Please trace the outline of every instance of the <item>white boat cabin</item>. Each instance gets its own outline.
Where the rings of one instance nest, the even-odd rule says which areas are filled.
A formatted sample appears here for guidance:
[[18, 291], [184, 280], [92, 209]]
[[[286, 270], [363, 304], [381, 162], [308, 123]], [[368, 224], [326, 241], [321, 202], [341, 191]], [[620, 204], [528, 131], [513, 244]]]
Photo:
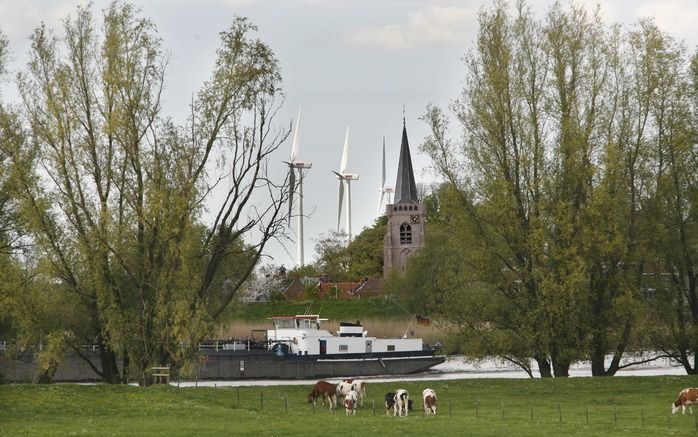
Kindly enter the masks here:
[[267, 331], [267, 337], [271, 348], [280, 343], [287, 345], [289, 354], [298, 355], [353, 354], [362, 353], [381, 353], [419, 351], [423, 349], [422, 338], [382, 338], [370, 337], [359, 322], [355, 323], [341, 323], [339, 332], [335, 335], [320, 327], [321, 322], [328, 319], [322, 319], [317, 315], [297, 315], [285, 317], [272, 317], [273, 329]]

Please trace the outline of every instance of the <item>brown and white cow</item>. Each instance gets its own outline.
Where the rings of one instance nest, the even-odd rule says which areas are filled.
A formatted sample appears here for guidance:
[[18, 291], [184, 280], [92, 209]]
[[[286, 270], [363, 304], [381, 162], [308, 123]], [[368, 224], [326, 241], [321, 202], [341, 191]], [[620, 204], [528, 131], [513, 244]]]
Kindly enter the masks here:
[[346, 415], [355, 415], [355, 411], [358, 405], [358, 400], [359, 396], [357, 391], [351, 390], [345, 395], [344, 404]]
[[435, 391], [432, 389], [428, 388], [423, 391], [422, 396], [423, 400], [424, 412], [425, 415], [429, 415], [431, 414], [436, 415], [436, 409], [437, 397]]
[[329, 400], [330, 410], [336, 408], [337, 402], [336, 388], [334, 384], [321, 380], [315, 384], [308, 396], [308, 402], [315, 404], [318, 397], [322, 397], [322, 402], [325, 406], [325, 400]]
[[692, 413], [692, 405], [698, 402], [698, 388], [685, 388], [680, 392], [676, 401], [672, 405], [672, 414], [676, 413], [681, 407], [682, 411], [682, 414], [685, 414], [686, 408], [687, 406], [691, 415]]
[[393, 404], [394, 412], [394, 416], [401, 416], [403, 415], [408, 416], [409, 395], [406, 389], [399, 389], [395, 392], [394, 399], [394, 406]]
[[348, 392], [353, 390], [357, 392], [358, 398], [358, 404], [363, 406], [364, 401], [366, 394], [366, 384], [364, 380], [358, 379], [345, 379], [337, 385], [336, 392], [337, 396], [345, 396]]

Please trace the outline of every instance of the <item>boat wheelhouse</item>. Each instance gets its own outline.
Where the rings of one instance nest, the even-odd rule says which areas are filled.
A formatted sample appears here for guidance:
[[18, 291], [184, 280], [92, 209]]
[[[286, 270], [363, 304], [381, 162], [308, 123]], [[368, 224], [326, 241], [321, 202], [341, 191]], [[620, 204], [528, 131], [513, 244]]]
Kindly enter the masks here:
[[335, 335], [327, 330], [321, 328], [321, 322], [328, 320], [322, 319], [317, 315], [297, 315], [285, 317], [272, 317], [273, 329], [267, 330], [267, 339], [271, 348], [293, 355], [307, 356], [322, 355], [362, 354], [420, 352], [424, 350], [422, 338], [384, 338], [370, 337], [359, 322], [355, 323], [341, 322], [339, 330]]

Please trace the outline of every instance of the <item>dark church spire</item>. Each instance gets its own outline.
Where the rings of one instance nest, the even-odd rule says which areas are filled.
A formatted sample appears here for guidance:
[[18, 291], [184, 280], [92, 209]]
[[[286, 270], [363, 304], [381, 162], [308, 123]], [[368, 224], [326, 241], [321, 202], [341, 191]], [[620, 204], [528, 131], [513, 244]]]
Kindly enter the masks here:
[[404, 116], [403, 119], [403, 126], [402, 139], [396, 183], [394, 203], [417, 203], [418, 201], [416, 186], [413, 171], [409, 147]]

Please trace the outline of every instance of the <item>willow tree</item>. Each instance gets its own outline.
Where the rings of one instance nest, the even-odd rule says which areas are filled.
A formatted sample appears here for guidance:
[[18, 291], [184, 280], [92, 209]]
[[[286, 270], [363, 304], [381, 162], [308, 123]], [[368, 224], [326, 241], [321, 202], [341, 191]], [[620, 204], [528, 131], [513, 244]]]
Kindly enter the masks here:
[[[281, 207], [288, 195], [267, 176], [266, 160], [289, 133], [273, 128], [272, 120], [279, 106], [279, 64], [270, 48], [253, 36], [256, 27], [238, 17], [222, 35], [211, 77], [192, 101], [190, 119], [180, 127], [162, 115], [161, 100], [167, 60], [153, 24], [130, 5], [114, 2], [104, 12], [100, 33], [88, 8], [78, 8], [76, 14], [64, 21], [63, 35], [57, 36], [43, 25], [33, 32], [29, 65], [17, 78], [31, 137], [29, 144], [37, 151], [33, 171], [17, 171], [23, 211], [30, 227], [42, 274], [59, 287], [61, 293], [77, 301], [81, 326], [68, 341], [75, 352], [82, 355], [106, 382], [128, 381], [130, 368], [140, 380], [149, 366], [168, 363], [178, 367], [194, 357], [198, 340], [209, 334], [258, 261], [268, 241], [281, 233], [283, 224]], [[101, 362], [91, 362], [79, 345], [98, 344]], [[211, 223], [202, 223], [204, 202], [213, 207]], [[210, 200], [215, 187], [218, 191], [215, 201]], [[119, 372], [118, 361], [123, 359], [123, 372]]]
[[466, 56], [467, 81], [461, 97], [453, 107], [467, 139], [464, 145], [448, 140], [445, 115], [437, 108], [431, 108], [425, 119], [432, 125], [433, 134], [423, 146], [434, 160], [436, 170], [453, 186], [466, 220], [454, 221], [465, 238], [461, 240], [468, 255], [463, 267], [469, 271], [471, 278], [463, 283], [485, 284], [501, 305], [499, 312], [480, 312], [479, 316], [488, 316], [489, 320], [476, 319], [465, 324], [473, 335], [491, 339], [487, 351], [504, 357], [529, 370], [529, 359], [536, 360], [543, 376], [549, 376], [551, 371], [547, 344], [550, 338], [542, 335], [546, 321], [542, 314], [534, 314], [542, 299], [539, 272], [543, 248], [541, 212], [544, 208], [542, 193], [545, 164], [544, 110], [543, 89], [547, 79], [547, 56], [540, 27], [521, 4], [516, 19], [512, 20], [504, 4], [500, 3], [490, 11], [482, 11], [476, 49]]
[[651, 161], [655, 170], [652, 174], [654, 184], [650, 185], [653, 195], [647, 203], [651, 206], [650, 222], [652, 231], [652, 253], [655, 261], [655, 268], [646, 272], [648, 287], [652, 291], [653, 315], [657, 317], [657, 325], [651, 332], [659, 349], [681, 364], [688, 374], [698, 374], [698, 250], [698, 188], [696, 152], [698, 125], [696, 116], [698, 109], [698, 54], [689, 60], [682, 45], [667, 35], [655, 29], [642, 35], [653, 40], [654, 55], [663, 61], [656, 67], [655, 88], [651, 104], [653, 119], [656, 127], [653, 131]]
[[[434, 167], [458, 195], [446, 199], [459, 205], [451, 211], [461, 216], [445, 225], [462, 237], [458, 255], [462, 261], [463, 277], [454, 282], [469, 303], [483, 308], [456, 315], [451, 305], [445, 311], [465, 335], [477, 336], [476, 353], [495, 354], [515, 362], [531, 374], [531, 361], [536, 363], [542, 376], [567, 376], [570, 363], [589, 358], [594, 376], [615, 375], [628, 348], [642, 348], [637, 342], [645, 334], [636, 328], [640, 317], [647, 317], [651, 306], [645, 293], [647, 272], [655, 263], [650, 199], [654, 199], [653, 174], [659, 166], [654, 147], [669, 143], [664, 132], [687, 117], [675, 109], [683, 106], [681, 95], [680, 52], [648, 21], [640, 22], [631, 33], [602, 23], [599, 10], [590, 13], [575, 4], [566, 9], [555, 3], [542, 21], [535, 20], [525, 2], [518, 1], [514, 13], [504, 1], [481, 13], [477, 47], [466, 56], [466, 82], [461, 96], [452, 108], [463, 131], [462, 142], [449, 139], [446, 117], [439, 108], [429, 108], [426, 118], [433, 131], [423, 146], [434, 162]], [[670, 86], [668, 77], [677, 77], [677, 84]], [[608, 353], [614, 355], [610, 363], [604, 362]], [[660, 110], [663, 105], [676, 111]]]

